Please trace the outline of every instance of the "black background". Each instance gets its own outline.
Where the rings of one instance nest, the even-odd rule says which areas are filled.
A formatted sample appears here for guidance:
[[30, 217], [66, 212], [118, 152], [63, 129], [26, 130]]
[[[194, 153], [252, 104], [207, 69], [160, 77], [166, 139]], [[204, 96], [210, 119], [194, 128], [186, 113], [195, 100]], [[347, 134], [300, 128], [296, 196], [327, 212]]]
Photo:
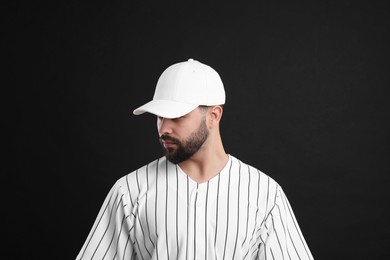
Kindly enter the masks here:
[[227, 102], [222, 122], [222, 134], [227, 152], [260, 169], [278, 181], [287, 194], [308, 244], [316, 259], [384, 259], [389, 258], [389, 146], [389, 35], [390, 29], [389, 8], [386, 1], [342, 1], [316, 1], [280, 3], [272, 1], [228, 3], [122, 1], [62, 1], [21, 3], [15, 1], [3, 17], [5, 51], [11, 59], [6, 62], [4, 89], [11, 90], [13, 99], [4, 94], [5, 130], [11, 130], [11, 138], [4, 136], [6, 143], [11, 143], [10, 153], [13, 160], [5, 159], [12, 166], [3, 173], [3, 212], [7, 249], [2, 252], [4, 259], [74, 259], [81, 248], [109, 189], [118, 178], [161, 156], [154, 115], [132, 116], [132, 110], [151, 99], [157, 79], [163, 70], [171, 64], [193, 58], [209, 65], [218, 71], [224, 82], [227, 95]]

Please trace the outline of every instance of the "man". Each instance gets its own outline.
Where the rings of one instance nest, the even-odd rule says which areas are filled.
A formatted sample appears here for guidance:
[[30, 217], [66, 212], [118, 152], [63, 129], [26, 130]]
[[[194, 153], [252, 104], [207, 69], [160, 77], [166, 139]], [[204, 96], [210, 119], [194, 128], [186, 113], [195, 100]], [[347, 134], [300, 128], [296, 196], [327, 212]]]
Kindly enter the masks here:
[[190, 58], [190, 60], [172, 65], [164, 71], [158, 80], [153, 100], [133, 111], [135, 115], [147, 112], [157, 115], [158, 134], [165, 153], [164, 157], [158, 159], [119, 179], [109, 193], [101, 209], [90, 233], [77, 259], [252, 259], [313, 259], [285, 195], [279, 185], [268, 176], [225, 152], [220, 134], [219, 127], [225, 101], [225, 93], [223, 84], [217, 72], [210, 67]]

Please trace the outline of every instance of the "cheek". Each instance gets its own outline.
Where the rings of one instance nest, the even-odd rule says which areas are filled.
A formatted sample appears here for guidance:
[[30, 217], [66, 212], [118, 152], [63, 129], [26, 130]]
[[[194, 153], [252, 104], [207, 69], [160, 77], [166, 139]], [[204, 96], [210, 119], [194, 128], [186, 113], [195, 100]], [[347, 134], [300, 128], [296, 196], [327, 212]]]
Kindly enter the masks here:
[[158, 118], [157, 117], [156, 123], [156, 127], [159, 134], [162, 132], [160, 131], [162, 126], [162, 120]]

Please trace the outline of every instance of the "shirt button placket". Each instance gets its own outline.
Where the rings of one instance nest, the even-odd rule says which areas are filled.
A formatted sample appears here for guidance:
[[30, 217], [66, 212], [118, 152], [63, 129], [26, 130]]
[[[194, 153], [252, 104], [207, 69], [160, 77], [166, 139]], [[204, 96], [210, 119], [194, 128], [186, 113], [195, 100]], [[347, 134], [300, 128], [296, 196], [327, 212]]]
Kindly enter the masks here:
[[194, 259], [204, 259], [204, 255], [205, 245], [204, 247], [206, 233], [205, 235], [205, 224], [206, 226], [204, 215], [205, 217], [205, 193], [201, 187], [198, 187], [197, 191], [196, 206], [196, 213], [197, 211], [196, 218], [196, 246], [195, 251], [196, 249], [196, 258]]
[[187, 259], [194, 259], [194, 249], [195, 251], [193, 237], [194, 239], [196, 230], [194, 230], [196, 219], [195, 213], [197, 209], [196, 207], [197, 195], [197, 189], [198, 188], [194, 187], [190, 190], [190, 195], [188, 205], [188, 215], [189, 213], [188, 220], [188, 237], [190, 238], [188, 241], [188, 252]]
[[197, 202], [196, 204], [198, 208], [202, 207], [203, 203], [202, 204], [203, 198], [202, 193], [203, 193], [202, 191], [198, 189], [197, 191], [198, 195], [197, 198]]

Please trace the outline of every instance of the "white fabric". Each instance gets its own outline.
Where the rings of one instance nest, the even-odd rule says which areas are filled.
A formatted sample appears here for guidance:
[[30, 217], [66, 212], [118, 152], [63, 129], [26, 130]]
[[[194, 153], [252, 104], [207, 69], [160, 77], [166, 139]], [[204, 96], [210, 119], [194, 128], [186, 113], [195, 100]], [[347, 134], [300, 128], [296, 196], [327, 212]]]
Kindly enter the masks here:
[[175, 118], [180, 117], [188, 113], [200, 105], [206, 106], [223, 105], [226, 99], [224, 87], [221, 79], [219, 75], [214, 69], [207, 65], [192, 59], [187, 61], [174, 64], [167, 68], [161, 75], [157, 83], [154, 95], [153, 100], [138, 108], [133, 111], [136, 116], [148, 112], [166, 118]]
[[163, 157], [123, 177], [116, 182], [106, 198], [89, 235], [85, 243], [76, 259], [211, 259], [313, 259], [295, 218], [289, 203], [281, 187], [270, 177], [230, 155], [228, 163], [218, 175], [206, 182], [199, 184], [190, 179], [177, 165], [171, 163]]

